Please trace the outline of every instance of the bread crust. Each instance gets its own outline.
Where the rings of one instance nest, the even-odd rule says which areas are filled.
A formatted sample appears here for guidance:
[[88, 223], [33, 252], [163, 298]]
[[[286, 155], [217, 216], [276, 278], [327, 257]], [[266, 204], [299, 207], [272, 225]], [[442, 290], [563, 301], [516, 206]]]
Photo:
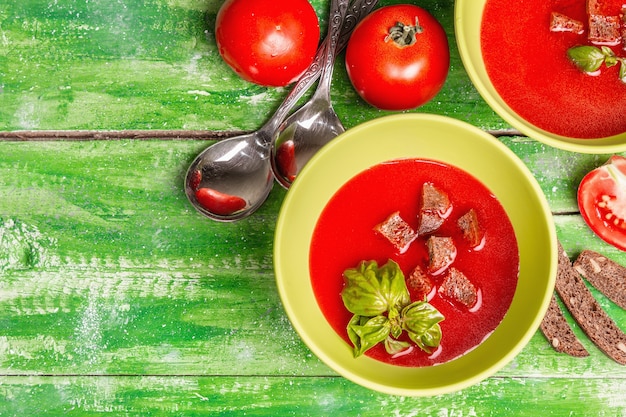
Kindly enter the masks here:
[[585, 348], [575, 334], [566, 319], [558, 303], [555, 294], [552, 295], [548, 310], [540, 326], [541, 331], [552, 346], [557, 352], [564, 353], [574, 357], [584, 357], [589, 356], [589, 352]]
[[398, 210], [390, 215], [381, 223], [376, 225], [373, 229], [384, 237], [397, 249], [399, 253], [404, 253], [413, 241], [417, 238], [417, 234], [415, 232], [407, 222], [403, 220]]
[[582, 277], [578, 274], [560, 243], [558, 249], [558, 267], [556, 281], [556, 290], [559, 296], [576, 321], [591, 341], [609, 357], [622, 365], [626, 365], [626, 335], [616, 324], [601, 307], [585, 284]]
[[583, 250], [574, 263], [574, 267], [584, 278], [609, 299], [622, 308], [626, 310], [626, 267], [621, 265], [599, 253], [591, 250]]

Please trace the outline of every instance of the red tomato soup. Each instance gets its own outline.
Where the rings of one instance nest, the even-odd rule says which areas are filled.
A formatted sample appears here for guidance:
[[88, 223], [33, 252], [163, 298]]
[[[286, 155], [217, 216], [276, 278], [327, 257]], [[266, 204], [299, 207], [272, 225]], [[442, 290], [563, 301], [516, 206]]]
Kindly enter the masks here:
[[[517, 243], [511, 223], [502, 206], [491, 192], [475, 178], [461, 169], [431, 160], [409, 159], [383, 163], [361, 172], [341, 187], [324, 208], [314, 230], [310, 252], [310, 267], [312, 287], [321, 310], [332, 327], [347, 342], [346, 349], [353, 347], [347, 335], [346, 327], [352, 315], [345, 307], [340, 294], [344, 286], [343, 272], [365, 260], [375, 260], [381, 266], [391, 259], [397, 262], [407, 279], [411, 271], [419, 264], [427, 271], [428, 255], [425, 242], [429, 235], [419, 236], [404, 253], [400, 254], [388, 240], [372, 229], [396, 210], [417, 231], [422, 185], [428, 181], [448, 194], [453, 210], [444, 223], [433, 235], [452, 237], [457, 249], [457, 254], [452, 266], [463, 272], [476, 287], [482, 298], [481, 306], [469, 309], [454, 303], [435, 293], [430, 301], [446, 318], [441, 322], [442, 336], [440, 348], [429, 354], [416, 347], [408, 354], [394, 358], [386, 352], [382, 343], [367, 351], [366, 355], [394, 365], [418, 367], [447, 362], [471, 350], [492, 333], [503, 318], [512, 300], [516, 288], [519, 269], [519, 259]], [[474, 249], [464, 240], [457, 223], [458, 218], [471, 208], [475, 210], [484, 235], [484, 245], [479, 249]], [[436, 287], [440, 283], [444, 274], [431, 277]], [[417, 301], [412, 293], [412, 301]]]
[[[538, 127], [554, 134], [583, 139], [606, 137], [626, 132], [626, 84], [619, 80], [619, 64], [607, 69], [603, 64], [599, 74], [592, 76], [581, 71], [568, 59], [567, 50], [571, 47], [579, 45], [592, 45], [587, 38], [589, 29], [586, 6], [586, 0], [522, 0], [518, 1], [502, 0], [487, 0], [483, 14], [481, 29], [481, 49], [487, 72], [492, 83], [503, 100], [517, 113], [527, 121]], [[584, 23], [584, 33], [552, 32], [550, 26], [552, 12], [560, 13]], [[617, 16], [620, 12], [624, 0], [607, 0], [601, 2], [606, 9], [614, 9]], [[617, 56], [626, 56], [623, 43], [611, 47]]]

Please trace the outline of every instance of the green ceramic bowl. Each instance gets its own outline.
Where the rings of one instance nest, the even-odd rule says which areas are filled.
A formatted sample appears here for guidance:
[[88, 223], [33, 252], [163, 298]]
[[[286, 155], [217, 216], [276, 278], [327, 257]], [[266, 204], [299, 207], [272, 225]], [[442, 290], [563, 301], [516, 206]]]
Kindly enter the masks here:
[[[336, 372], [356, 383], [384, 393], [409, 396], [427, 396], [452, 392], [472, 385], [495, 373], [515, 357], [535, 333], [544, 315], [553, 291], [557, 265], [555, 229], [546, 199], [533, 176], [516, 155], [494, 137], [464, 122], [440, 116], [421, 114], [405, 114], [385, 117], [365, 123], [346, 132], [321, 149], [303, 170], [287, 194], [279, 215], [274, 244], [274, 264], [278, 290], [286, 312], [294, 327], [311, 351]], [[520, 270], [516, 292], [509, 310], [492, 335], [472, 351], [454, 360], [437, 366], [417, 368], [393, 366], [364, 356], [354, 359], [351, 348], [329, 325], [318, 305], [312, 289], [309, 272], [309, 246], [318, 217], [334, 193], [355, 175], [378, 163], [401, 158], [422, 158], [442, 161], [462, 169], [471, 174], [489, 188], [499, 200], [510, 217], [519, 246]]]
[[481, 51], [480, 33], [484, 6], [488, 0], [456, 0], [455, 5], [455, 34], [460, 55], [465, 68], [471, 80], [478, 91], [491, 108], [501, 117], [513, 127], [528, 136], [546, 144], [561, 149], [583, 153], [614, 153], [626, 151], [626, 132], [609, 137], [594, 139], [580, 139], [557, 135], [539, 128], [528, 122], [511, 109], [498, 93], [491, 82], [486, 70]]

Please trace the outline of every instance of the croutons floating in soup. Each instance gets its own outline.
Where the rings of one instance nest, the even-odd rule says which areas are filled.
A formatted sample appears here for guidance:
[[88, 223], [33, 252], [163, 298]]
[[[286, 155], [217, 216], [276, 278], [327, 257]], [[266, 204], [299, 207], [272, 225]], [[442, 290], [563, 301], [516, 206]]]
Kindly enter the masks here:
[[312, 286], [320, 309], [332, 327], [346, 342], [346, 350], [353, 345], [346, 328], [355, 316], [343, 306], [342, 295], [346, 282], [344, 272], [364, 262], [375, 262], [381, 266], [391, 261], [397, 264], [403, 273], [410, 298], [403, 303], [426, 301], [445, 318], [439, 322], [441, 341], [433, 349], [420, 349], [404, 334], [391, 337], [392, 346], [406, 346], [391, 355], [382, 342], [363, 354], [381, 361], [401, 366], [422, 367], [450, 361], [473, 349], [492, 333], [502, 320], [511, 303], [516, 288], [519, 270], [518, 246], [512, 225], [503, 207], [490, 190], [473, 176], [457, 167], [431, 160], [419, 159], [401, 159], [378, 164], [358, 174], [342, 186], [329, 201], [322, 212], [313, 233], [309, 260]]
[[535, 126], [557, 135], [582, 139], [603, 138], [626, 132], [626, 2], [622, 0], [529, 0], [522, 3], [508, 0], [486, 0], [481, 27], [481, 50], [487, 73], [494, 87], [504, 102], [521, 117]]

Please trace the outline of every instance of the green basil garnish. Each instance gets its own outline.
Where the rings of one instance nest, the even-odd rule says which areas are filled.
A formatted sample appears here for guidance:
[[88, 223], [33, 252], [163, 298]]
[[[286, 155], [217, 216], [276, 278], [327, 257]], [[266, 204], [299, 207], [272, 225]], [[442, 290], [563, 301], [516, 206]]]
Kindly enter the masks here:
[[580, 46], [575, 46], [568, 49], [567, 54], [570, 60], [582, 71], [588, 73], [593, 73], [599, 70], [603, 64], [608, 68], [620, 64], [619, 77], [622, 82], [626, 83], [626, 58], [619, 57], [607, 46], [598, 47], [587, 45], [582, 45]]
[[354, 356], [358, 357], [379, 343], [383, 342], [387, 352], [392, 355], [398, 354], [410, 348], [410, 343], [399, 339], [405, 330], [409, 338], [421, 349], [427, 352], [439, 346], [442, 334], [439, 323], [445, 318], [438, 310], [426, 301], [411, 302], [404, 275], [397, 263], [391, 260], [381, 267], [374, 261], [363, 261], [355, 268], [350, 268], [344, 272], [346, 284], [341, 294], [345, 306], [353, 315], [347, 327], [348, 336], [354, 347]]
[[375, 261], [361, 262], [357, 268], [348, 269], [344, 273], [347, 283], [341, 294], [346, 308], [354, 314], [365, 316], [374, 316], [382, 314], [393, 308], [400, 309], [410, 302], [409, 294], [402, 271], [395, 262], [390, 261], [380, 269]]

